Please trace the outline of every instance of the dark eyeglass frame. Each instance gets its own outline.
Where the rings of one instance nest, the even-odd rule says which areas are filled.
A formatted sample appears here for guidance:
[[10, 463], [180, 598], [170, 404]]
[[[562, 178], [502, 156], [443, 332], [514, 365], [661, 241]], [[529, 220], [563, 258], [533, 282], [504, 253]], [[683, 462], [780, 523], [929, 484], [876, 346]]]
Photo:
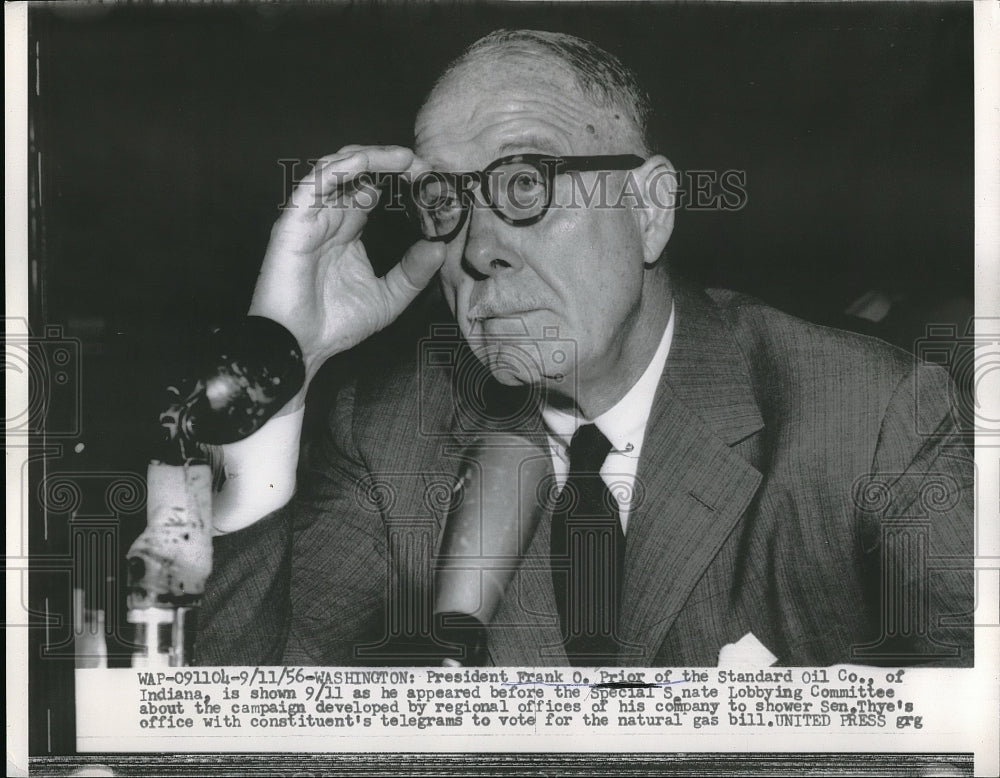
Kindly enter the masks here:
[[[461, 232], [467, 220], [471, 205], [470, 198], [470, 187], [458, 184], [468, 182], [478, 187], [486, 204], [504, 222], [513, 226], [529, 226], [541, 220], [551, 205], [554, 188], [554, 179], [557, 174], [577, 172], [634, 170], [647, 162], [643, 157], [631, 154], [559, 157], [548, 154], [527, 153], [502, 157], [492, 162], [482, 171], [447, 173], [433, 171], [430, 175], [439, 176], [450, 183], [459, 195], [461, 204], [461, 212], [454, 228], [444, 235], [427, 237], [418, 225], [424, 240], [432, 242], [449, 242]], [[511, 217], [503, 212], [492, 196], [489, 183], [491, 173], [501, 166], [527, 162], [544, 176], [546, 200], [538, 213], [521, 219]], [[421, 210], [412, 197], [409, 206]]]

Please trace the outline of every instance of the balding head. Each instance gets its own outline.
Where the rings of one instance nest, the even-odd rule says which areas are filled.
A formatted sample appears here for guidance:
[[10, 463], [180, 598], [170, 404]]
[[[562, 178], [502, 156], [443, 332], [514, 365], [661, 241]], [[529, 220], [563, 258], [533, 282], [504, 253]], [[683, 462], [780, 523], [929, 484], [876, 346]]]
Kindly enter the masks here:
[[424, 105], [431, 104], [440, 93], [454, 88], [456, 83], [476, 79], [479, 74], [501, 67], [511, 71], [531, 70], [534, 78], [569, 76], [583, 98], [606, 116], [607, 132], [613, 133], [620, 149], [648, 157], [651, 149], [648, 137], [648, 126], [651, 110], [650, 98], [641, 87], [634, 73], [613, 55], [589, 41], [565, 33], [531, 30], [497, 30], [471, 44], [447, 68], [435, 84]]

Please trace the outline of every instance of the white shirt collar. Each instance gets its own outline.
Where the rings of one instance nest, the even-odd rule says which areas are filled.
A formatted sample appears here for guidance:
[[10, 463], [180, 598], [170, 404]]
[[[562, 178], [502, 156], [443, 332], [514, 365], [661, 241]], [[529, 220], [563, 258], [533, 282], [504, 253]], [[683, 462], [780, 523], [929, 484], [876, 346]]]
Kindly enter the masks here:
[[[638, 455], [642, 445], [645, 429], [651, 410], [656, 390], [667, 360], [674, 330], [675, 316], [675, 306], [672, 306], [670, 316], [658, 347], [646, 369], [637, 381], [615, 405], [592, 421], [610, 442], [614, 451]], [[588, 422], [576, 415], [543, 404], [541, 415], [550, 435], [564, 446], [568, 445], [578, 427]]]

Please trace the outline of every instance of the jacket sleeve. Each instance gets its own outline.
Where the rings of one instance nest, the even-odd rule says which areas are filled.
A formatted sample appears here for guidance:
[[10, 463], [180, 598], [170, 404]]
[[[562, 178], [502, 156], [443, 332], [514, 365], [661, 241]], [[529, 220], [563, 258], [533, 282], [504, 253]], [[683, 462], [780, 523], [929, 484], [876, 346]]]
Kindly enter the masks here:
[[368, 508], [360, 489], [367, 472], [352, 438], [354, 388], [351, 384], [341, 390], [323, 434], [316, 438], [300, 471], [295, 495], [286, 506], [245, 529], [215, 538], [212, 572], [198, 617], [195, 662], [203, 665], [356, 664], [355, 647], [377, 639], [383, 620], [387, 568], [384, 531], [379, 513]]
[[944, 369], [919, 364], [896, 386], [882, 419], [869, 477], [858, 482], [855, 503], [868, 578], [867, 604], [876, 641], [854, 648], [852, 660], [863, 664], [973, 666], [974, 555], [974, 464], [969, 437], [960, 430], [953, 405], [954, 389]]

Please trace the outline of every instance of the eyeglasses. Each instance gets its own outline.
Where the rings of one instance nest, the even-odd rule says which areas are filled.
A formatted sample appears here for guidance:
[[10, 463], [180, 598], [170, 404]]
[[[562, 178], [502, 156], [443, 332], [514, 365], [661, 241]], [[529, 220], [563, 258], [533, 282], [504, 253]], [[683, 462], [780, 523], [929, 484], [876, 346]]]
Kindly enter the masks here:
[[637, 155], [614, 155], [557, 157], [541, 154], [521, 154], [499, 158], [482, 171], [458, 173], [431, 171], [418, 174], [411, 183], [406, 210], [427, 241], [451, 241], [462, 230], [474, 199], [474, 190], [478, 188], [486, 205], [503, 221], [513, 226], [529, 226], [541, 220], [552, 204], [555, 175], [574, 172], [631, 170], [641, 166], [646, 161]]

